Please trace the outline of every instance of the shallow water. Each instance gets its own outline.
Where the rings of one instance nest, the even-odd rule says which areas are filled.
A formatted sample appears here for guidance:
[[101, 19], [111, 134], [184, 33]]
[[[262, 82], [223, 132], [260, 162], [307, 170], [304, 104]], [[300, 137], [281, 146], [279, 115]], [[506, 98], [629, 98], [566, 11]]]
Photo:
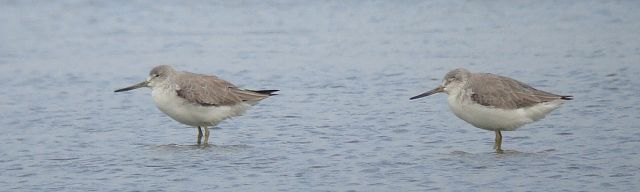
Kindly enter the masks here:
[[[4, 1], [0, 7], [0, 151], [0, 191], [311, 191], [474, 191], [634, 191], [640, 189], [640, 76], [640, 40], [636, 37], [640, 28], [640, 2], [557, 2], [503, 3], [435, 1], [377, 2], [359, 1], [297, 2], [265, 1], [196, 3], [107, 1], [89, 2], [64, 1], [52, 2]], [[505, 155], [492, 152], [493, 133], [472, 127], [454, 116], [447, 107], [444, 94], [409, 102], [409, 97], [435, 87], [446, 72], [455, 67], [464, 67], [476, 72], [491, 72], [512, 77], [544, 90], [576, 97], [540, 121], [504, 134]], [[154, 65], [171, 63], [177, 69], [217, 75], [246, 88], [281, 89], [280, 95], [265, 100], [242, 116], [225, 121], [213, 130], [209, 147], [195, 146], [196, 130], [171, 120], [156, 109], [147, 89], [115, 94], [113, 90], [142, 80]]]

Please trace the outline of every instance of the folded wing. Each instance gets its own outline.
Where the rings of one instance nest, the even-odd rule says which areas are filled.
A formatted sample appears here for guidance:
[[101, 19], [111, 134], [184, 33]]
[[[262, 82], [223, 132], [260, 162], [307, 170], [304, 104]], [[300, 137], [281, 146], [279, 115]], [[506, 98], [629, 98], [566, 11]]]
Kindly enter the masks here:
[[572, 96], [562, 96], [539, 90], [511, 78], [485, 73], [481, 73], [477, 74], [474, 74], [466, 86], [471, 87], [473, 92], [471, 96], [473, 101], [482, 105], [506, 109], [513, 109], [532, 106], [539, 103], [547, 102], [559, 99], [570, 100]]
[[177, 95], [185, 99], [190, 102], [196, 103], [205, 106], [219, 106], [234, 105], [246, 101], [259, 101], [271, 95], [271, 92], [262, 92], [243, 89], [237, 87], [231, 83], [224, 80], [216, 76], [205, 75], [183, 72], [182, 73], [181, 81], [178, 82], [179, 87], [177, 90]]

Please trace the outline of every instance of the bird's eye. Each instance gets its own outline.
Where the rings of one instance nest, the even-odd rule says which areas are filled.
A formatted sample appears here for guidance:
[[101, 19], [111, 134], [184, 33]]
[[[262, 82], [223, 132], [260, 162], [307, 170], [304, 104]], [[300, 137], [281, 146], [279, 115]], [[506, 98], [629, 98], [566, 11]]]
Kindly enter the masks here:
[[155, 74], [152, 76], [156, 77], [159, 77], [159, 74]]

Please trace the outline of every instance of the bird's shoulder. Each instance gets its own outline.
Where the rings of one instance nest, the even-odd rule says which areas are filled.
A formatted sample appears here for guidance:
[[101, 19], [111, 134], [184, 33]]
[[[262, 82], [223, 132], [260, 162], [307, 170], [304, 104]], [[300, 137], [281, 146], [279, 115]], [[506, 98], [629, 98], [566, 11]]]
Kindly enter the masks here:
[[177, 79], [176, 83], [178, 86], [176, 90], [178, 95], [188, 101], [202, 105], [209, 106], [231, 105], [243, 101], [231, 91], [238, 88], [235, 85], [214, 75], [206, 75], [187, 72], [181, 72], [177, 74]]

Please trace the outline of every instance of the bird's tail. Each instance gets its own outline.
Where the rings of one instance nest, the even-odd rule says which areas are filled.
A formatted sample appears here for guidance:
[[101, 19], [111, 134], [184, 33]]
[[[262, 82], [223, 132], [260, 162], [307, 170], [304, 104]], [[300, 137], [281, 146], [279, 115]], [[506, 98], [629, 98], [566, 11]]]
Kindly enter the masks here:
[[272, 96], [274, 95], [278, 95], [273, 93], [278, 91], [280, 90], [252, 90], [250, 91], [266, 95]]
[[561, 96], [560, 99], [565, 100], [573, 100], [573, 96], [568, 95], [566, 96]]

